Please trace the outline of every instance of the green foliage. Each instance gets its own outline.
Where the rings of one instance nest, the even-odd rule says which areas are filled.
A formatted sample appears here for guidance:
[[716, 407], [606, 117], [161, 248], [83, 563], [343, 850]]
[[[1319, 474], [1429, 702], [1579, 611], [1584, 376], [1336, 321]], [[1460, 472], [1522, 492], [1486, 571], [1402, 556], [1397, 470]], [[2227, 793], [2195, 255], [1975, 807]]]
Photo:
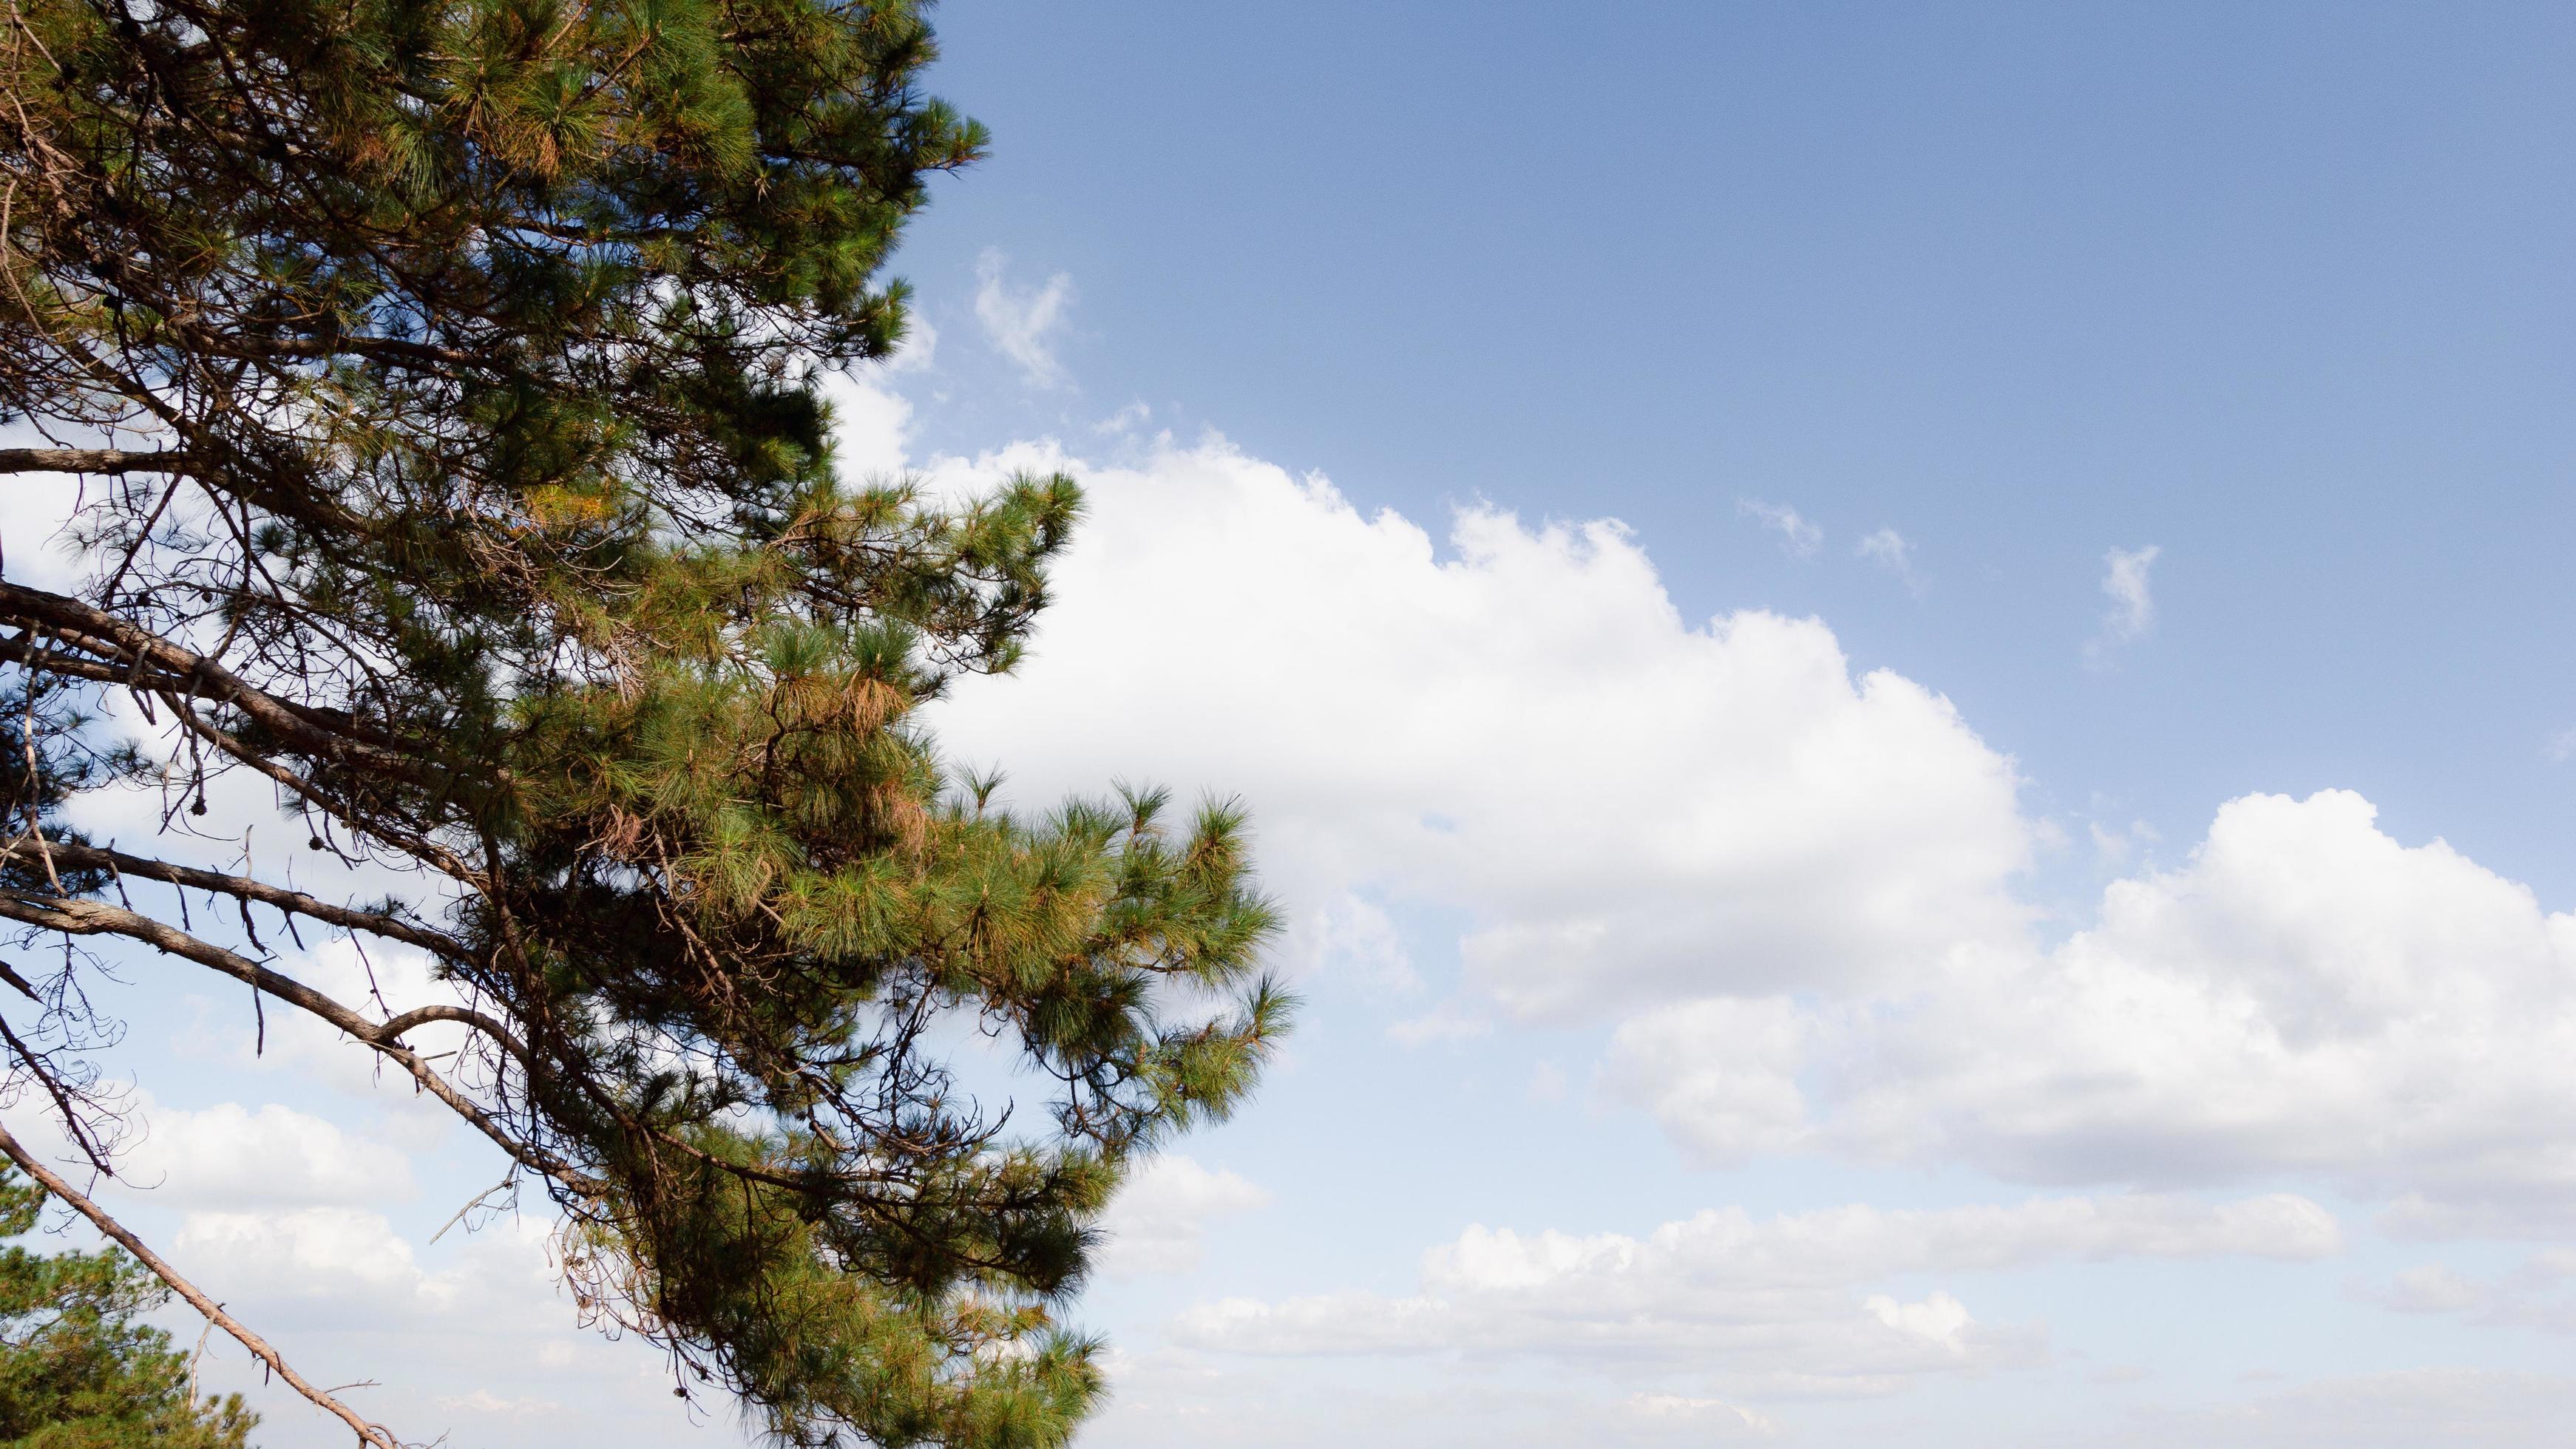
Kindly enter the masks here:
[[[120, 1249], [40, 1255], [15, 1244], [0, 1250], [0, 1445], [28, 1449], [242, 1449], [256, 1420], [237, 1395], [200, 1399], [192, 1393], [186, 1356], [173, 1350], [166, 1332], [133, 1320], [167, 1300], [167, 1290]], [[0, 1169], [0, 1236], [19, 1237], [34, 1229], [45, 1194], [12, 1169]]]
[[[1071, 479], [1027, 477], [963, 505], [835, 470], [819, 376], [887, 353], [902, 336], [904, 290], [878, 273], [931, 176], [977, 157], [984, 133], [916, 88], [933, 40], [912, 0], [18, 0], [0, 50], [0, 167], [11, 190], [0, 270], [0, 411], [63, 437], [152, 454], [75, 462], [103, 479], [80, 521], [95, 575], [78, 600], [0, 584], [30, 687], [125, 688], [184, 761], [167, 784], [201, 830], [208, 773], [256, 771], [326, 851], [424, 873], [430, 902], [341, 908], [331, 923], [424, 947], [474, 1008], [468, 1052], [447, 1072], [476, 1122], [567, 1211], [566, 1266], [587, 1311], [669, 1348], [684, 1378], [730, 1390], [779, 1443], [1059, 1445], [1100, 1394], [1093, 1344], [1057, 1321], [1086, 1268], [1092, 1222], [1136, 1153], [1239, 1102], [1288, 1015], [1257, 963], [1275, 920], [1251, 882], [1242, 814], [1216, 803], [1183, 820], [1152, 790], [1015, 815], [945, 765], [914, 713], [962, 672], [1007, 670], [1019, 657], [1082, 505]], [[62, 901], [101, 892], [102, 851], [58, 837], [44, 861], [77, 879], [13, 865], [0, 914], [42, 930], [125, 933], [233, 970], [171, 934]], [[990, 1109], [959, 1084], [958, 1043], [994, 1055], [1041, 1110]], [[32, 820], [81, 787], [62, 767], [14, 785]], [[118, 856], [116, 890], [183, 878], [164, 863]], [[186, 878], [198, 890], [279, 907], [258, 881]], [[428, 1085], [427, 1061], [392, 1036], [370, 1044]]]

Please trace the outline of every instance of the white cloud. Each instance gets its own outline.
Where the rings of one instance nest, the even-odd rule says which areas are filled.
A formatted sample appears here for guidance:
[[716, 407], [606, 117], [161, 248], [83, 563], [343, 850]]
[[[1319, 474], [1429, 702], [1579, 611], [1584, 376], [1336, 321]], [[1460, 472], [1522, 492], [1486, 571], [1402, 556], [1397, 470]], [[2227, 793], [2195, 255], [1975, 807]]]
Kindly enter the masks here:
[[1792, 506], [1743, 497], [1738, 502], [1739, 515], [1756, 519], [1765, 527], [1781, 535], [1781, 547], [1795, 557], [1813, 556], [1824, 538], [1821, 528], [1807, 520]]
[[315, 1206], [286, 1211], [190, 1213], [170, 1244], [172, 1256], [192, 1269], [210, 1289], [225, 1289], [229, 1297], [331, 1299], [372, 1302], [390, 1309], [441, 1302], [453, 1296], [453, 1286], [435, 1281], [417, 1265], [410, 1242], [395, 1232], [383, 1214], [352, 1208]]
[[1757, 1152], [1818, 1148], [1974, 1165], [2019, 1180], [2201, 1184], [2292, 1174], [2321, 1178], [2365, 1199], [2396, 1200], [2399, 1220], [2430, 1232], [2548, 1220], [2576, 1201], [2576, 917], [2544, 914], [2528, 892], [2438, 842], [2407, 848], [2379, 831], [2368, 801], [2334, 790], [2305, 799], [2253, 795], [2225, 805], [2187, 865], [2112, 883], [2095, 924], [2052, 951], [1951, 952], [1904, 993], [1826, 1004], [1714, 999], [1647, 1012], [1621, 1027], [1610, 1077], [1698, 1155], [1723, 1163]]
[[2086, 661], [2098, 666], [2108, 662], [2111, 650], [2151, 634], [2156, 619], [2148, 572], [2162, 550], [2151, 544], [2135, 550], [2111, 549], [2104, 555], [2105, 571], [2100, 587], [2112, 604], [2103, 616], [2098, 634], [2085, 645]]
[[1206, 1226], [1214, 1219], [1244, 1213], [1270, 1203], [1267, 1190], [1231, 1171], [1208, 1169], [1185, 1155], [1165, 1154], [1150, 1161], [1122, 1187], [1100, 1224], [1105, 1237], [1098, 1260], [1106, 1277], [1126, 1278], [1187, 1272], [1204, 1256]]
[[884, 362], [884, 368], [888, 373], [901, 374], [927, 372], [935, 368], [940, 334], [921, 308], [914, 307], [907, 310], [905, 337], [894, 354]]
[[1036, 290], [1013, 289], [1005, 279], [1007, 260], [997, 249], [986, 249], [978, 260], [974, 312], [988, 343], [1019, 367], [1025, 379], [1032, 387], [1053, 388], [1064, 381], [1064, 371], [1054, 351], [1054, 338], [1063, 326], [1075, 294], [1068, 274], [1058, 271]]
[[2556, 1250], [2532, 1254], [2510, 1270], [2475, 1278], [2440, 1263], [2423, 1264], [2396, 1273], [2384, 1287], [2366, 1287], [2358, 1294], [2365, 1300], [2400, 1313], [2453, 1315], [2473, 1325], [2531, 1330], [2561, 1335], [2576, 1334], [2576, 1253]]
[[835, 453], [840, 475], [852, 481], [893, 480], [906, 472], [906, 446], [913, 416], [912, 404], [898, 394], [840, 373], [824, 377], [821, 388], [832, 408], [835, 421]]
[[2209, 1205], [2186, 1195], [2036, 1198], [2017, 1205], [1889, 1210], [1860, 1204], [1755, 1219], [1739, 1208], [1715, 1209], [1660, 1226], [1647, 1236], [1536, 1234], [1475, 1227], [1426, 1255], [1424, 1277], [1430, 1287], [1446, 1293], [1544, 1293], [1556, 1309], [1602, 1313], [1677, 1310], [1726, 1295], [1794, 1287], [1840, 1287], [1908, 1273], [1988, 1271], [2056, 1260], [2235, 1255], [2301, 1260], [2332, 1256], [2343, 1244], [2333, 1216], [2306, 1198], [2276, 1194]]
[[1388, 1039], [1409, 1047], [1417, 1047], [1432, 1043], [1468, 1041], [1490, 1036], [1494, 1028], [1493, 1019], [1453, 999], [1442, 1001], [1426, 1012], [1390, 1023], [1386, 1030]]
[[347, 1133], [329, 1121], [276, 1102], [253, 1111], [236, 1102], [191, 1111], [143, 1102], [136, 1115], [146, 1128], [120, 1165], [120, 1174], [130, 1187], [152, 1190], [153, 1198], [199, 1207], [262, 1204], [356, 1205], [407, 1200], [416, 1193], [409, 1159], [389, 1145]]
[[[1025, 672], [1005, 683], [967, 681], [934, 722], [960, 758], [1011, 765], [1024, 804], [1123, 775], [1245, 795], [1266, 878], [1295, 911], [1354, 898], [1461, 913], [1464, 992], [1393, 1029], [1407, 1043], [1473, 1034], [1501, 1019], [1619, 1021], [1604, 1085], [1653, 1111], [1694, 1155], [1715, 1163], [1796, 1151], [1975, 1166], [2016, 1181], [2162, 1187], [2312, 1180], [2385, 1204], [2410, 1232], [2494, 1231], [2576, 1201], [2576, 925], [2442, 844], [2405, 848], [2376, 830], [2368, 802], [2346, 793], [2230, 801], [2186, 866], [2114, 881], [2091, 928], [2042, 950], [2014, 886], [2039, 828], [2019, 812], [2014, 771], [1936, 695], [1886, 670], [1855, 677], [1823, 624], [1747, 610], [1694, 626], [1680, 617], [1636, 542], [1614, 523], [1530, 525], [1491, 509], [1456, 514], [1446, 547], [1399, 514], [1363, 515], [1320, 478], [1297, 478], [1213, 441], [1099, 469], [1040, 445], [936, 467], [955, 481], [1025, 467], [1079, 467], [1095, 506]], [[2127, 554], [2138, 628], [2148, 619], [2144, 549]]]
[[1671, 1394], [1640, 1393], [1632, 1396], [1625, 1405], [1630, 1414], [1649, 1421], [1676, 1421], [1688, 1424], [1693, 1430], [1713, 1437], [1768, 1436], [1777, 1430], [1771, 1419], [1750, 1409], [1720, 1400]]
[[550, 1414], [560, 1410], [563, 1406], [550, 1400], [532, 1398], [516, 1399], [504, 1398], [485, 1389], [477, 1389], [468, 1394], [460, 1396], [442, 1396], [438, 1401], [442, 1406], [474, 1413], [518, 1417]]
[[[1856, 675], [1822, 623], [1745, 610], [1696, 625], [1680, 616], [1636, 541], [1616, 522], [1528, 526], [1509, 513], [1470, 507], [1452, 518], [1446, 544], [1394, 512], [1363, 515], [1321, 478], [1297, 478], [1212, 440], [1192, 449], [1160, 448], [1134, 468], [1082, 468], [1093, 516], [1064, 563], [1030, 662], [1008, 681], [964, 680], [932, 721], [956, 758], [1008, 764], [1023, 805], [1122, 775], [1241, 794], [1253, 809], [1264, 873], [1292, 908], [1312, 909], [1349, 891], [1465, 909], [1475, 922], [1459, 944], [1472, 986], [1523, 1017], [1593, 1016], [1641, 999], [1883, 980], [1958, 942], [2013, 940], [2026, 913], [2006, 887], [2031, 852], [2011, 763], [1975, 737], [1946, 700], [1887, 670]], [[1045, 447], [934, 467], [949, 476], [1079, 464]]]
[[1345, 891], [1291, 923], [1288, 953], [1303, 959], [1310, 969], [1332, 969], [1347, 973], [1377, 995], [1404, 998], [1420, 993], [1424, 986], [1394, 921], [1382, 906], [1354, 892]]
[[1135, 432], [1150, 422], [1152, 415], [1151, 406], [1141, 401], [1135, 401], [1128, 404], [1109, 416], [1091, 425], [1093, 432], [1106, 435], [1122, 435]]
[[2126, 864], [2139, 845], [2152, 845], [2162, 838], [2150, 822], [2136, 818], [2123, 827], [2107, 827], [2098, 819], [2088, 823], [2088, 833], [2098, 859], [2104, 866], [2117, 868]]
[[1687, 1365], [1733, 1393], [1803, 1395], [1889, 1392], [1914, 1375], [2024, 1362], [2039, 1346], [2035, 1331], [1981, 1325], [1960, 1299], [1941, 1287], [1919, 1295], [1861, 1291], [1899, 1278], [1983, 1272], [2056, 1261], [2242, 1255], [2304, 1261], [2340, 1250], [2336, 1221], [2311, 1201], [2279, 1194], [2216, 1204], [2175, 1196], [2035, 1199], [2019, 1205], [1893, 1211], [1858, 1205], [1756, 1219], [1739, 1209], [1710, 1210], [1644, 1235], [1531, 1233], [1477, 1226], [1424, 1254], [1419, 1293], [1402, 1298], [1350, 1291], [1271, 1301], [1237, 1297], [1195, 1305], [1175, 1323], [1175, 1338], [1193, 1348], [1259, 1355], [1452, 1354], [1549, 1359], [1634, 1379]]
[[1904, 583], [1909, 590], [1920, 593], [1923, 586], [1913, 564], [1912, 544], [1893, 528], [1882, 528], [1863, 537], [1856, 546], [1856, 556], [1880, 565]]

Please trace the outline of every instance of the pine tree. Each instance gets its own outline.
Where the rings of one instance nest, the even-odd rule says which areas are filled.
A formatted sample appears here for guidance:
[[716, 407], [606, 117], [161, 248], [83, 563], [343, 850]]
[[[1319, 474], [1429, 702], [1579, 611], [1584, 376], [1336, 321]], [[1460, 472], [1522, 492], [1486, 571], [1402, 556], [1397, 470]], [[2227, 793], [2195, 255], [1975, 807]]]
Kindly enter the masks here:
[[[15, 1244], [0, 1250], [0, 1445], [25, 1449], [243, 1449], [256, 1419], [235, 1395], [202, 1399], [194, 1393], [187, 1355], [173, 1350], [166, 1332], [133, 1319], [167, 1301], [169, 1290], [118, 1248], [41, 1255]], [[0, 1168], [0, 1236], [19, 1237], [34, 1229], [45, 1195], [14, 1172]]]
[[[37, 1014], [5, 1039], [14, 1072], [109, 1171], [116, 1121], [93, 1079], [78, 946], [118, 937], [247, 984], [262, 1012], [310, 1012], [453, 1108], [562, 1211], [566, 1273], [586, 1312], [668, 1349], [683, 1393], [730, 1391], [780, 1444], [1061, 1444], [1101, 1394], [1095, 1346], [1058, 1317], [1085, 1274], [1093, 1221], [1134, 1155], [1240, 1101], [1287, 1015], [1257, 961], [1275, 920], [1250, 879], [1241, 812], [1216, 802], [1183, 819], [1152, 789], [1017, 814], [943, 761], [913, 713], [960, 675], [1013, 666], [1082, 506], [1071, 479], [1028, 476], [964, 505], [837, 471], [819, 379], [899, 345], [906, 293], [881, 268], [932, 176], [976, 159], [985, 133], [919, 89], [933, 37], [911, 0], [9, 0], [0, 82], [0, 413], [56, 446], [0, 450], [0, 471], [80, 473], [87, 583], [73, 596], [0, 581], [8, 739], [0, 917], [60, 949], [60, 971], [2, 978]], [[63, 818], [87, 791], [158, 783], [172, 833], [240, 837], [205, 789], [224, 773], [262, 782], [320, 863], [413, 872], [420, 889], [360, 902], [88, 839]], [[274, 950], [317, 928], [426, 951], [460, 1003], [389, 1015], [315, 990]], [[941, 1047], [980, 1033], [1018, 1063], [1043, 1112], [979, 1102]], [[95, 718], [111, 693], [161, 736], [155, 750], [120, 750]], [[311, 1391], [375, 1443], [393, 1438]]]

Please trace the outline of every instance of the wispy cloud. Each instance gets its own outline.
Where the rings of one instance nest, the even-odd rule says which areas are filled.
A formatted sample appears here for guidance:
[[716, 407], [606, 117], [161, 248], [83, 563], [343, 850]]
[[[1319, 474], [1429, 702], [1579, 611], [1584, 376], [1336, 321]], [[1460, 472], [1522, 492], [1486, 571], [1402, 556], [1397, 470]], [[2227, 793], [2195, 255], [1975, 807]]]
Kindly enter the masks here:
[[1855, 551], [1857, 557], [1877, 563], [1900, 579], [1909, 590], [1918, 594], [1922, 592], [1922, 582], [1913, 565], [1911, 543], [1892, 528], [1882, 528], [1860, 539]]
[[2149, 545], [2133, 550], [2113, 548], [2104, 555], [2105, 571], [2100, 587], [2113, 604], [2102, 617], [2100, 632], [2084, 646], [2086, 662], [2095, 667], [2106, 667], [2114, 649], [2152, 634], [2155, 621], [2155, 606], [2150, 585], [2150, 570], [2160, 553], [2159, 546]]
[[984, 250], [977, 264], [978, 285], [974, 305], [975, 315], [990, 345], [1019, 366], [1031, 387], [1058, 387], [1065, 379], [1064, 369], [1054, 352], [1053, 336], [1063, 327], [1075, 293], [1069, 274], [1057, 272], [1035, 290], [1014, 289], [1005, 279], [1007, 259], [997, 248]]
[[1740, 515], [1757, 519], [1763, 526], [1779, 533], [1783, 549], [1795, 557], [1811, 557], [1822, 543], [1823, 534], [1820, 528], [1803, 517], [1794, 507], [1752, 498], [1739, 499], [1738, 511]]
[[1152, 408], [1141, 400], [1131, 403], [1092, 425], [1093, 432], [1104, 435], [1123, 435], [1132, 433], [1151, 422]]

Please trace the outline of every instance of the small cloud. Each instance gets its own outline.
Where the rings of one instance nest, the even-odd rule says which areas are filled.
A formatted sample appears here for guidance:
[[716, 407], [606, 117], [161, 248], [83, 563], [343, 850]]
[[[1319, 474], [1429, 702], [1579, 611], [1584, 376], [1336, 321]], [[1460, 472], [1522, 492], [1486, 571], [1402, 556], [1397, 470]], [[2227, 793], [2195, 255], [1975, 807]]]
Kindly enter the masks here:
[[930, 371], [933, 367], [939, 339], [938, 330], [916, 306], [906, 312], [904, 337], [894, 353], [885, 361], [884, 370], [891, 373], [913, 373]]
[[1134, 431], [1150, 421], [1152, 414], [1151, 406], [1139, 401], [1133, 402], [1093, 425], [1093, 432], [1105, 435], [1123, 435]]
[[2576, 757], [2576, 728], [2558, 732], [2545, 746], [2544, 755], [2552, 764], [2563, 764]]
[[1452, 1001], [1443, 1003], [1427, 1013], [1393, 1023], [1386, 1028], [1386, 1036], [1406, 1047], [1417, 1047], [1436, 1042], [1470, 1040], [1490, 1034], [1494, 1026], [1490, 1020], [1464, 1012]]
[[1964, 1356], [1968, 1349], [1967, 1333], [1977, 1325], [1961, 1301], [1944, 1292], [1935, 1292], [1919, 1303], [1904, 1303], [1889, 1295], [1872, 1295], [1864, 1301], [1864, 1307], [1885, 1326], [1899, 1333], [1935, 1345], [1955, 1355]]
[[1685, 1422], [1711, 1430], [1730, 1430], [1759, 1437], [1768, 1437], [1777, 1430], [1774, 1421], [1754, 1410], [1720, 1400], [1668, 1394], [1639, 1393], [1631, 1396], [1626, 1405], [1631, 1414], [1647, 1420]]
[[1412, 963], [1396, 923], [1382, 907], [1352, 892], [1343, 892], [1310, 919], [1306, 939], [1313, 966], [1349, 972], [1370, 994], [1383, 997], [1417, 996], [1424, 990], [1423, 982]]
[[1189, 1157], [1176, 1154], [1154, 1158], [1128, 1179], [1099, 1223], [1104, 1237], [1099, 1254], [1104, 1272], [1120, 1279], [1187, 1272], [1203, 1260], [1207, 1227], [1213, 1220], [1248, 1212], [1271, 1203], [1269, 1191], [1229, 1170], [1207, 1168]]
[[2161, 838], [2153, 826], [2143, 820], [2134, 820], [2125, 828], [2112, 830], [2096, 819], [2087, 826], [2101, 864], [2108, 868], [2118, 868], [2125, 865], [2136, 846], [2143, 844], [2152, 845]]
[[2489, 1296], [2486, 1289], [2442, 1264], [2429, 1264], [2398, 1272], [2388, 1290], [2368, 1295], [2383, 1306], [2408, 1313], [2446, 1313], [2462, 1311], [2483, 1305]]
[[2106, 865], [2115, 867], [2125, 863], [2131, 847], [2125, 836], [2107, 830], [2098, 822], [2094, 822], [2088, 827], [2098, 855]]
[[1897, 577], [1910, 591], [1918, 594], [1922, 593], [1922, 583], [1913, 566], [1910, 542], [1892, 528], [1882, 528], [1861, 539], [1856, 549], [1856, 556], [1879, 564]]
[[1057, 272], [1035, 291], [1013, 289], [1003, 278], [1008, 260], [998, 249], [986, 249], [977, 263], [978, 286], [974, 304], [976, 317], [990, 345], [1019, 366], [1031, 387], [1052, 388], [1064, 382], [1064, 371], [1053, 350], [1053, 335], [1061, 329], [1075, 294], [1069, 274]]
[[554, 1401], [530, 1397], [510, 1398], [494, 1394], [487, 1389], [479, 1388], [464, 1396], [443, 1396], [436, 1401], [444, 1408], [478, 1413], [521, 1417], [551, 1413], [563, 1407]]
[[2149, 545], [2135, 550], [2111, 549], [2104, 556], [2106, 571], [2099, 586], [2113, 605], [2103, 616], [2100, 632], [2085, 646], [2086, 662], [2096, 668], [2107, 667], [2112, 650], [2151, 634], [2156, 619], [2148, 572], [2160, 553], [2159, 546]]
[[1780, 534], [1782, 548], [1794, 557], [1808, 557], [1814, 554], [1823, 540], [1822, 530], [1807, 520], [1793, 507], [1750, 498], [1739, 499], [1739, 515], [1757, 519], [1763, 526]]

